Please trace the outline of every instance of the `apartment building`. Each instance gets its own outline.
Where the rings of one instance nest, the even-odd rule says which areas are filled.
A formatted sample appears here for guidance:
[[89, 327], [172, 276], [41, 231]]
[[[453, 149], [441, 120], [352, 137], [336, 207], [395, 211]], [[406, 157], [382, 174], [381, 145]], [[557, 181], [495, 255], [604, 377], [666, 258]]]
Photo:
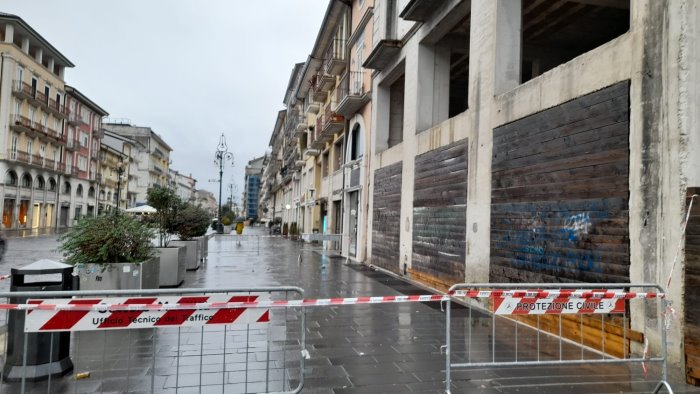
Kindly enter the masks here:
[[[694, 119], [699, 115], [693, 100], [698, 87], [698, 44], [689, 31], [700, 19], [698, 4], [648, 1], [534, 1], [488, 0], [406, 1], [379, 0], [375, 2], [373, 44], [363, 66], [373, 69], [370, 209], [367, 250], [371, 264], [440, 289], [457, 282], [621, 282], [672, 284], [666, 291], [684, 320], [670, 327], [670, 341], [686, 345], [669, 347], [674, 362], [687, 361], [688, 380], [697, 382], [700, 319], [687, 309], [699, 296], [696, 259], [692, 246], [681, 252], [685, 267], [671, 270], [688, 204], [687, 194], [699, 181], [698, 161], [700, 150]], [[643, 331], [647, 320], [640, 311], [631, 310], [631, 330]], [[648, 337], [651, 347], [660, 346], [659, 338]]]
[[130, 169], [137, 168], [137, 158], [135, 154], [138, 150], [138, 142], [112, 132], [104, 130], [102, 134], [98, 164], [98, 169], [96, 178], [98, 182], [98, 212], [102, 213], [117, 208], [117, 200], [119, 209], [124, 210], [135, 206], [136, 200], [136, 194], [129, 188], [131, 181], [135, 181], [137, 177]]
[[[3, 200], [2, 228], [9, 229], [52, 228], [59, 224], [59, 206], [63, 212], [59, 189], [64, 171], [62, 156], [65, 145], [63, 133], [65, 90], [65, 69], [74, 66], [70, 61], [29, 25], [18, 16], [0, 13], [0, 167], [4, 180], [0, 190]], [[61, 223], [68, 222], [68, 216], [62, 216]]]
[[[697, 3], [612, 0], [441, 0], [331, 0], [309, 60], [304, 64], [295, 96], [305, 109], [296, 126], [302, 157], [300, 203], [304, 224], [323, 232], [353, 233], [352, 210], [358, 215], [355, 258], [408, 279], [441, 289], [458, 282], [573, 282], [666, 283], [670, 277], [669, 297], [681, 318], [669, 331], [670, 342], [685, 344], [669, 348], [673, 362], [685, 363], [688, 382], [699, 382], [700, 319], [688, 309], [700, 298], [696, 233], [700, 217], [694, 207], [685, 239], [682, 230], [686, 212], [700, 181], [696, 96], [700, 75], [697, 39], [692, 32], [700, 20]], [[265, 186], [275, 183], [277, 161], [286, 156], [274, 147], [279, 146], [285, 117], [279, 117], [270, 143], [273, 151], [263, 177]], [[290, 202], [287, 194], [262, 193], [277, 213]], [[344, 38], [346, 63], [334, 65], [333, 45]], [[630, 329], [644, 332], [646, 317], [630, 310]], [[359, 169], [359, 182], [348, 184], [347, 173]], [[351, 240], [343, 241], [342, 252], [352, 256]], [[649, 337], [650, 346], [660, 346], [659, 338]], [[288, 103], [284, 116], [295, 116]], [[673, 269], [679, 244], [684, 245]], [[353, 191], [359, 191], [356, 210]], [[343, 173], [346, 180], [333, 179]]]
[[162, 138], [149, 127], [135, 126], [127, 122], [108, 121], [103, 124], [104, 129], [137, 142], [134, 154], [136, 166], [129, 169], [134, 176], [128, 180], [130, 192], [134, 192], [135, 200], [134, 205], [145, 205], [147, 198], [147, 190], [154, 186], [166, 186], [170, 184], [169, 179], [170, 153], [172, 149]]
[[260, 218], [261, 213], [258, 211], [260, 199], [261, 179], [263, 172], [263, 163], [265, 160], [265, 156], [263, 156], [249, 161], [245, 168], [245, 175], [243, 201], [243, 208], [246, 219], [256, 219]]
[[213, 193], [202, 189], [200, 189], [195, 191], [195, 204], [204, 208], [214, 217], [217, 215], [218, 210], [218, 206], [216, 198]]
[[61, 203], [60, 210], [59, 227], [70, 226], [76, 220], [85, 215], [92, 216], [96, 213], [98, 190], [99, 186], [97, 180], [100, 144], [103, 134], [101, 127], [103, 118], [109, 114], [73, 86], [65, 85], [65, 115], [63, 133], [65, 144], [62, 165], [64, 169], [63, 184], [60, 197]]
[[178, 171], [171, 168], [169, 171], [169, 178], [170, 186], [183, 201], [193, 202], [196, 198], [195, 194], [196, 190], [196, 179], [191, 176], [193, 175], [187, 175], [183, 174]]

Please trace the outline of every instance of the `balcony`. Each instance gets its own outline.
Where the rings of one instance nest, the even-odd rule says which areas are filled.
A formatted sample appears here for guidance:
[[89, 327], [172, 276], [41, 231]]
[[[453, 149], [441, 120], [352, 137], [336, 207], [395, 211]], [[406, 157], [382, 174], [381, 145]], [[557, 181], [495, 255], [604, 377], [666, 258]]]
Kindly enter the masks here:
[[63, 112], [65, 112], [67, 116], [67, 122], [71, 125], [77, 127], [83, 124], [81, 117], [74, 111], [67, 110]]
[[311, 113], [316, 114], [319, 112], [320, 108], [320, 103], [315, 101], [311, 96], [307, 96], [305, 100], [304, 107], [304, 113], [307, 114]]
[[32, 88], [32, 86], [21, 81], [15, 80], [12, 86], [12, 94], [21, 99], [34, 100], [35, 98], [36, 89]]
[[321, 152], [319, 149], [308, 148], [303, 151], [304, 157], [315, 157], [319, 156]]
[[313, 100], [320, 103], [325, 101], [328, 95], [327, 91], [323, 90], [321, 83], [321, 78], [319, 74], [317, 74], [312, 77], [311, 82], [311, 93]]
[[78, 145], [74, 139], [68, 139], [66, 142], [66, 149], [74, 151], [76, 150]]
[[20, 115], [13, 115], [10, 128], [20, 133], [24, 133], [31, 137], [50, 137], [56, 139], [60, 139], [62, 136], [52, 129], [47, 127], [36, 121], [32, 122], [30, 119]]
[[20, 115], [14, 115], [10, 127], [17, 132], [21, 132], [29, 134], [32, 133], [32, 123], [33, 123], [30, 119]]
[[336, 112], [346, 117], [350, 117], [362, 108], [366, 104], [370, 101], [371, 97], [369, 90], [365, 86], [365, 72], [352, 71], [347, 73], [341, 78], [340, 87], [338, 90], [338, 105], [336, 109]]
[[308, 126], [308, 122], [306, 117], [304, 116], [300, 116], [296, 125], [295, 131], [295, 135], [296, 137], [300, 137], [307, 132]]
[[326, 74], [336, 76], [340, 76], [345, 69], [346, 65], [346, 39], [334, 38], [328, 48], [324, 57], [325, 59], [324, 69]]
[[64, 171], [62, 172], [67, 176], [77, 176], [78, 172], [78, 168], [73, 166], [71, 167], [66, 167]]
[[365, 68], [377, 70], [381, 70], [391, 62], [401, 50], [402, 44], [400, 40], [390, 39], [381, 39], [373, 49], [362, 66]]
[[332, 140], [334, 134], [343, 131], [345, 124], [345, 118], [341, 115], [331, 110], [332, 105], [328, 105], [323, 116], [318, 118], [322, 119], [321, 120], [321, 129], [320, 139], [327, 141]]
[[444, 0], [410, 0], [402, 10], [399, 16], [404, 20], [420, 22], [425, 22], [444, 2]]

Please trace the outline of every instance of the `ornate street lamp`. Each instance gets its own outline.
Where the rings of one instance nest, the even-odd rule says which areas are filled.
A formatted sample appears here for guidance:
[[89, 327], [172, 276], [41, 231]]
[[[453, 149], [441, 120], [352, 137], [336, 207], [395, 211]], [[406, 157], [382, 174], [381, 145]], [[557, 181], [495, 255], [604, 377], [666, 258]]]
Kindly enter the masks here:
[[222, 213], [222, 186], [223, 168], [226, 161], [230, 160], [233, 167], [234, 163], [234, 158], [232, 153], [228, 151], [228, 149], [225, 138], [223, 132], [216, 150], [214, 163], [219, 166], [219, 199], [217, 225], [217, 234], [223, 234]]
[[118, 162], [117, 171], [117, 196], [116, 205], [117, 213], [119, 213], [120, 195], [121, 184], [122, 176], [125, 170], [124, 168], [124, 164], [121, 160]]

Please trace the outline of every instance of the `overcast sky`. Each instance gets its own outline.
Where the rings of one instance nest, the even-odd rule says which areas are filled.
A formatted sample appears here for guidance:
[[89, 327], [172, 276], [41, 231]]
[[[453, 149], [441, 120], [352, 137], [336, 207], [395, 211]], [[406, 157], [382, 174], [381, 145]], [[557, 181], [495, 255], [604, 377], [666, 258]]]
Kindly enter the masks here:
[[327, 5], [326, 0], [0, 0], [0, 11], [19, 15], [77, 66], [66, 71], [66, 82], [82, 92], [110, 113], [110, 118], [127, 118], [135, 125], [149, 126], [163, 137], [172, 148], [172, 168], [195, 176], [198, 188], [210, 190], [218, 197], [218, 183], [208, 182], [218, 178], [218, 168], [212, 163], [221, 132], [225, 134], [229, 148], [235, 157], [235, 166], [224, 169], [224, 201], [228, 196], [228, 183], [237, 183], [239, 201], [243, 191], [244, 167], [250, 159], [262, 155], [266, 150], [277, 113], [283, 106], [282, 101], [293, 64], [305, 61], [312, 48]]

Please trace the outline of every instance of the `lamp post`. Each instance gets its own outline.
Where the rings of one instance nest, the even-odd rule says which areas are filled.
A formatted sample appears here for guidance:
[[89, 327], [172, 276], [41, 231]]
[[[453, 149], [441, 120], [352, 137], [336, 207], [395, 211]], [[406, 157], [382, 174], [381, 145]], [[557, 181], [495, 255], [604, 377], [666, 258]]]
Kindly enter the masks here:
[[230, 151], [229, 153], [224, 134], [222, 132], [215, 156], [214, 162], [219, 168], [219, 194], [218, 207], [217, 230], [217, 234], [223, 234], [223, 229], [221, 213], [222, 209], [222, 186], [223, 168], [226, 161], [230, 160], [233, 167], [233, 155]]
[[116, 205], [117, 213], [119, 213], [120, 198], [121, 184], [122, 175], [124, 172], [124, 164], [121, 160], [118, 162], [117, 171], [117, 194]]

